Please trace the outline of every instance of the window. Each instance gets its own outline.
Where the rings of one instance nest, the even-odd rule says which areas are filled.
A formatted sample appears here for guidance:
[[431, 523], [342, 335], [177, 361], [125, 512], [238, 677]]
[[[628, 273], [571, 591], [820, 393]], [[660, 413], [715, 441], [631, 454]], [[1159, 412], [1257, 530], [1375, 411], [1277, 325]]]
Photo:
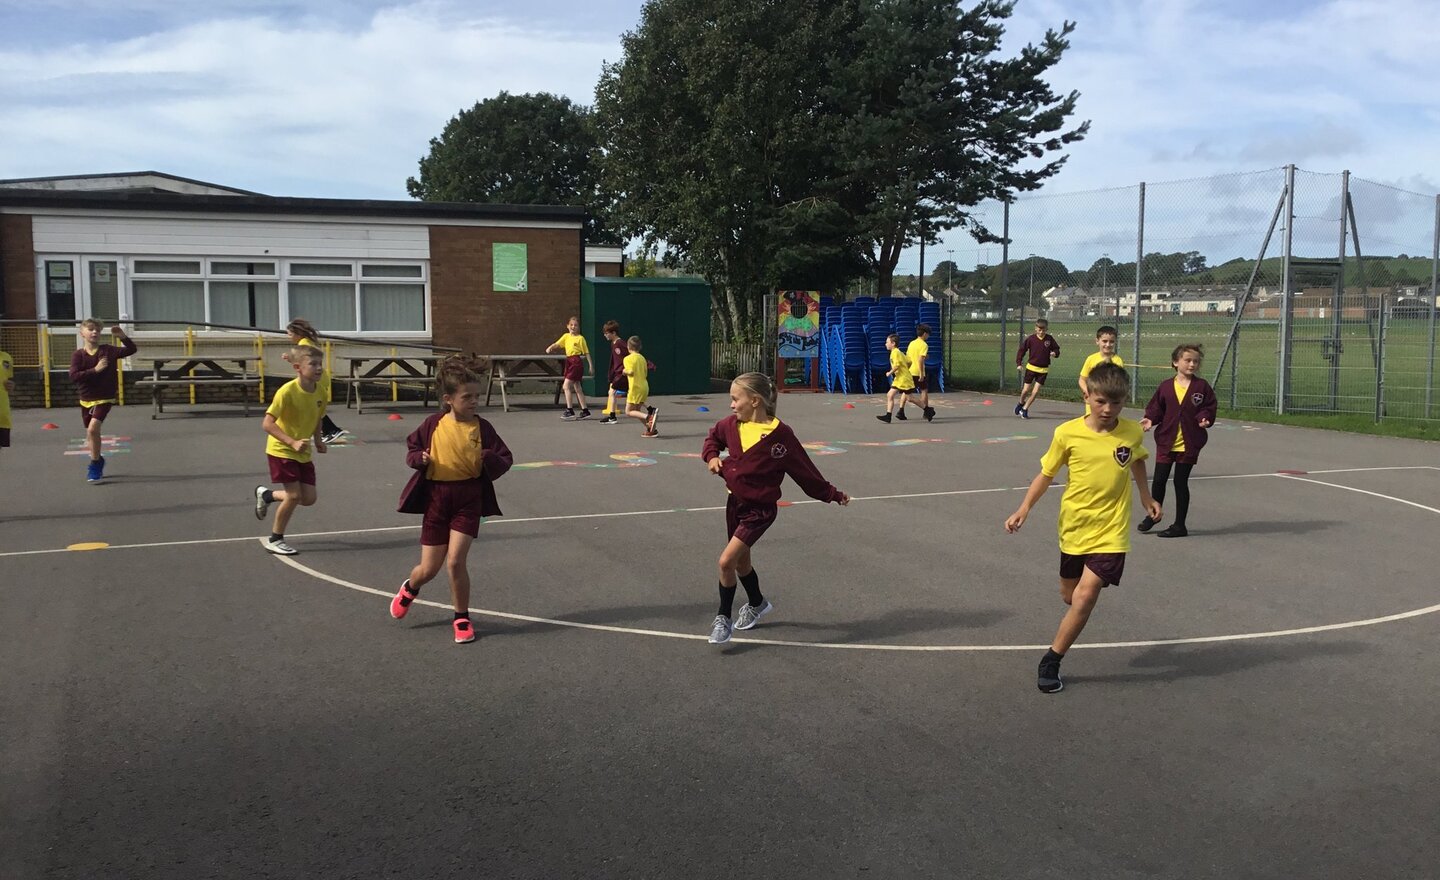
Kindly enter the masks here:
[[287, 308], [289, 317], [305, 317], [321, 331], [373, 333], [424, 333], [427, 329], [426, 266], [419, 263], [341, 263], [289, 262], [286, 266]]

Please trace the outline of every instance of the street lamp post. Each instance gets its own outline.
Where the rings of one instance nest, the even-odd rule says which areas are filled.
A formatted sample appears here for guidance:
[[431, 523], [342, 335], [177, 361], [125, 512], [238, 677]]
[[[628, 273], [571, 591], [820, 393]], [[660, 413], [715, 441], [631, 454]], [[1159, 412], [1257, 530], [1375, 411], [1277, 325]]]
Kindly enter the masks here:
[[953, 286], [953, 249], [947, 249], [947, 288], [946, 292], [948, 296], [950, 290]]

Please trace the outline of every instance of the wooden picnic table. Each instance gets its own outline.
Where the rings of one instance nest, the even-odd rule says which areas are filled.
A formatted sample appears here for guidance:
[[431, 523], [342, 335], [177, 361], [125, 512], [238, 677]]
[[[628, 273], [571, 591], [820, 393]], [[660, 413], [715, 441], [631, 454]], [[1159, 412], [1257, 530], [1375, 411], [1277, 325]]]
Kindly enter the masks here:
[[556, 385], [554, 402], [558, 406], [563, 385], [563, 375], [566, 358], [563, 354], [499, 354], [486, 356], [490, 365], [486, 393], [485, 406], [491, 406], [492, 388], [498, 384], [501, 390], [503, 411], [508, 412], [507, 385], [521, 381], [554, 381]]
[[[149, 388], [152, 396], [152, 420], [164, 412], [164, 388], [178, 386], [202, 387], [209, 386], [238, 387], [244, 389], [258, 387], [261, 380], [253, 366], [259, 363], [260, 357], [252, 356], [182, 354], [156, 357], [131, 357], [132, 364], [149, 365], [152, 374], [137, 380], [136, 388]], [[241, 395], [246, 417], [250, 412], [250, 394], [243, 390]]]
[[349, 408], [353, 391], [357, 412], [363, 415], [363, 400], [360, 386], [367, 384], [404, 384], [411, 387], [418, 386], [422, 391], [422, 403], [428, 408], [437, 365], [448, 355], [386, 355], [349, 356], [349, 374], [343, 377], [334, 377], [332, 381], [346, 384], [346, 407]]

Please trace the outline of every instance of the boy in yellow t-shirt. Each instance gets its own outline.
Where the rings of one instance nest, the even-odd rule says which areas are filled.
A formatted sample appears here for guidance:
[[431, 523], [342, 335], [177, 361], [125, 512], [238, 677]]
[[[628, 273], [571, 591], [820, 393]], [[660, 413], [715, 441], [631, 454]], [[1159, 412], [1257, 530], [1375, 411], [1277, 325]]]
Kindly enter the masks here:
[[[906, 420], [905, 407], [915, 390], [915, 381], [911, 369], [912, 365], [907, 355], [898, 349], [898, 335], [893, 333], [887, 336], [885, 344], [890, 353], [890, 362], [891, 368], [884, 376], [892, 378], [891, 386], [886, 395], [886, 412], [875, 417], [888, 425], [892, 420], [892, 410], [896, 419]], [[899, 397], [899, 408], [896, 412], [896, 398]]]
[[927, 324], [919, 323], [916, 327], [916, 336], [907, 347], [906, 355], [914, 389], [920, 395], [917, 405], [921, 408], [926, 421], [933, 421], [936, 412], [929, 404], [929, 380], [925, 363], [928, 356], [928, 337], [931, 329]]
[[[581, 420], [590, 418], [591, 414], [586, 403], [581, 383], [586, 372], [593, 372], [593, 365], [585, 338], [579, 334], [579, 321], [577, 316], [571, 316], [567, 322], [567, 332], [545, 349], [547, 354], [562, 350], [566, 356], [563, 377], [563, 388], [567, 407], [562, 415], [563, 420]], [[577, 417], [571, 395], [578, 400], [580, 412]]]
[[13, 358], [6, 352], [0, 350], [0, 448], [6, 448], [10, 446], [10, 438], [12, 426], [12, 418], [10, 400], [10, 394], [14, 388], [13, 378], [14, 374]]
[[[1089, 355], [1083, 363], [1079, 375], [1078, 384], [1084, 400], [1087, 393], [1087, 378], [1100, 363], [1111, 363], [1124, 368], [1123, 360], [1116, 352], [1118, 341], [1118, 331], [1114, 326], [1104, 325], [1096, 331], [1096, 343], [1098, 351]], [[1086, 415], [1090, 412], [1089, 403], [1086, 404]]]
[[1134, 481], [1147, 514], [1155, 521], [1162, 519], [1161, 507], [1151, 496], [1146, 474], [1143, 432], [1139, 423], [1119, 417], [1131, 387], [1127, 371], [1114, 364], [1100, 364], [1090, 372], [1087, 395], [1091, 414], [1060, 424], [1021, 505], [1004, 523], [1008, 533], [1018, 532], [1063, 466], [1069, 469], [1058, 520], [1061, 556], [1059, 573], [1061, 598], [1069, 606], [1051, 646], [1039, 664], [1037, 687], [1046, 694], [1064, 689], [1059, 670], [1061, 660], [1084, 628], [1103, 588], [1120, 582], [1130, 544], [1131, 495], [1128, 483]]
[[257, 519], [265, 520], [269, 504], [279, 502], [270, 538], [265, 546], [268, 551], [280, 555], [294, 555], [297, 551], [284, 541], [284, 532], [296, 506], [312, 506], [317, 500], [315, 469], [312, 460], [312, 451], [323, 454], [328, 450], [321, 432], [321, 424], [327, 402], [319, 384], [323, 370], [324, 352], [314, 347], [298, 345], [290, 349], [286, 358], [297, 372], [297, 378], [281, 386], [267, 409], [263, 421], [263, 429], [268, 436], [266, 452], [272, 482], [284, 484], [282, 490], [274, 491], [263, 485], [255, 487], [254, 502]]
[[641, 354], [642, 340], [637, 336], [631, 336], [627, 341], [628, 354], [623, 361], [623, 372], [627, 385], [626, 399], [627, 407], [626, 417], [639, 419], [644, 425], [643, 437], [658, 437], [656, 426], [658, 418], [658, 408], [648, 405], [648, 377], [649, 365], [647, 359]]

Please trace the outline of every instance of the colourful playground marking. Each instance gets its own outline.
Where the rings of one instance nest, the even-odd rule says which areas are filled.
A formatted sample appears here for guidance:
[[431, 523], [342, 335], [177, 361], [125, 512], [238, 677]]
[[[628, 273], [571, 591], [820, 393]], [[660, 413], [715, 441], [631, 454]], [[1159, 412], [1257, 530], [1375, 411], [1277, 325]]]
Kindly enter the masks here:
[[[101, 441], [101, 455], [124, 454], [132, 452], [130, 442], [132, 438], [128, 436], [102, 436]], [[68, 447], [62, 454], [76, 456], [89, 454], [86, 438], [68, 440]]]
[[72, 551], [89, 551], [105, 549], [111, 546], [107, 543], [103, 542], [82, 542], [68, 545], [66, 549]]

